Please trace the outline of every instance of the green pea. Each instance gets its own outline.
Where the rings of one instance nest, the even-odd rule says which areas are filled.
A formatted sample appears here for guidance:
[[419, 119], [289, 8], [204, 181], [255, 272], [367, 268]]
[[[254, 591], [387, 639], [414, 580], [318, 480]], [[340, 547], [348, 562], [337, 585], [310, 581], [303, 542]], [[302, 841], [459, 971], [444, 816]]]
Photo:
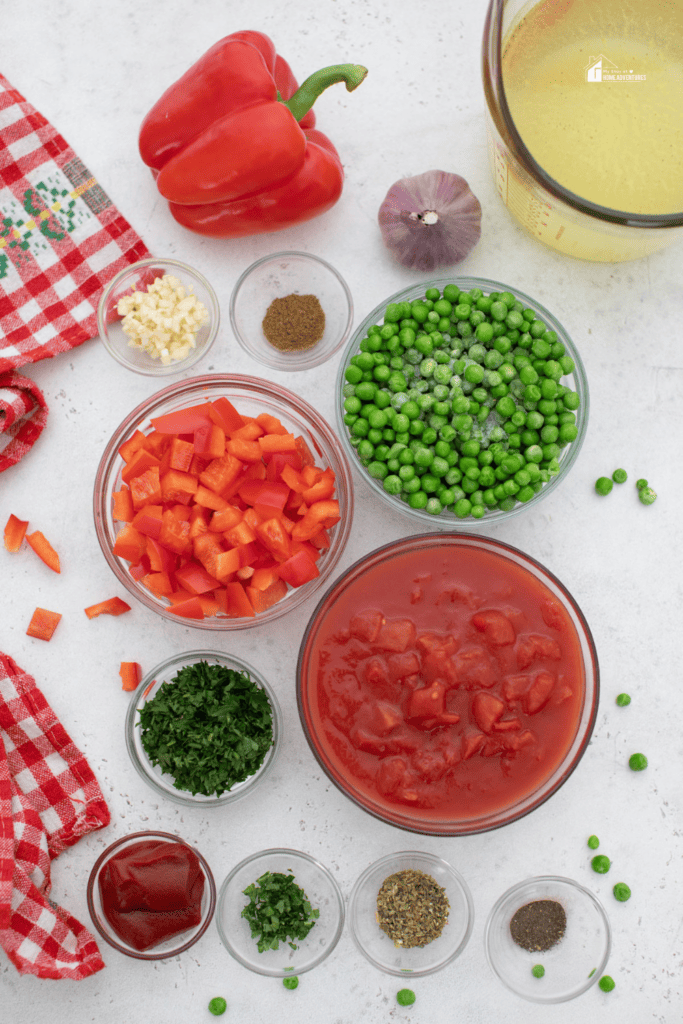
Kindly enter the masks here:
[[592, 835], [588, 837], [587, 843], [588, 847], [593, 850], [597, 849], [599, 846], [599, 839], [596, 835]]
[[630, 756], [628, 764], [630, 769], [633, 771], [640, 771], [645, 770], [648, 766], [648, 759], [643, 753], [635, 753]]
[[540, 978], [544, 977], [545, 973], [545, 969], [542, 964], [537, 964], [532, 967], [531, 972], [534, 978]]
[[615, 700], [616, 704], [620, 707], [628, 706], [631, 702], [631, 698], [629, 694], [624, 692], [617, 695]]
[[612, 478], [614, 482], [619, 484], [624, 483], [628, 478], [628, 474], [623, 468], [619, 468], [614, 470], [612, 474]]
[[656, 500], [657, 496], [656, 492], [651, 487], [647, 486], [638, 490], [638, 497], [642, 504], [647, 505], [651, 505]]
[[222, 997], [215, 997], [210, 1000], [208, 1006], [209, 1012], [213, 1015], [218, 1016], [224, 1014], [227, 1008], [227, 1001]]
[[598, 495], [605, 496], [611, 492], [613, 488], [613, 483], [610, 478], [603, 476], [596, 480], [595, 485], [595, 490]]
[[597, 873], [604, 874], [608, 872], [611, 866], [611, 861], [606, 855], [595, 855], [591, 861], [591, 868]]
[[605, 976], [601, 977], [598, 983], [600, 989], [604, 992], [608, 992], [612, 991], [615, 987], [615, 983], [612, 977], [608, 975], [603, 975]]
[[287, 975], [283, 980], [283, 986], [289, 990], [295, 990], [299, 984], [299, 980], [297, 976]]
[[397, 1003], [402, 1006], [408, 1006], [414, 1004], [416, 999], [415, 993], [409, 989], [405, 988], [398, 991], [396, 997]]
[[616, 900], [620, 902], [626, 902], [632, 895], [630, 887], [626, 883], [620, 882], [622, 883], [616, 883], [613, 888], [613, 894]]

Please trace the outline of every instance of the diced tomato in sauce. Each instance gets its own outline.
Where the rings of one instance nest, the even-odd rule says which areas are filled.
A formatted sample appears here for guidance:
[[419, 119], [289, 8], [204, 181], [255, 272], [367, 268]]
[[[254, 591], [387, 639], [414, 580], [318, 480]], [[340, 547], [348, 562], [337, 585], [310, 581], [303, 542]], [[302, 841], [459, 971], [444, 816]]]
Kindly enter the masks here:
[[521, 800], [547, 779], [564, 757], [575, 736], [581, 712], [585, 685], [580, 641], [570, 616], [542, 583], [515, 564], [492, 553], [464, 547], [451, 559], [436, 546], [403, 553], [375, 567], [339, 592], [312, 634], [307, 675], [312, 729], [324, 739], [325, 754], [333, 772], [346, 779], [374, 806], [417, 808], [423, 819], [481, 817]]

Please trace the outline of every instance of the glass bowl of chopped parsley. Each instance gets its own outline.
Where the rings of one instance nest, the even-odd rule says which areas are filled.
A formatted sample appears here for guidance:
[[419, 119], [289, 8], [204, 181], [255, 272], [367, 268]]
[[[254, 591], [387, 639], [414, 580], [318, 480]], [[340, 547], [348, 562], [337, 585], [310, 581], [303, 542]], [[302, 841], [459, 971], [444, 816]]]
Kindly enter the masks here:
[[267, 777], [277, 758], [282, 727], [281, 711], [274, 691], [265, 678], [247, 662], [223, 653], [207, 650], [195, 650], [170, 657], [147, 674], [131, 697], [125, 724], [126, 745], [133, 765], [141, 777], [156, 793], [177, 803], [194, 806], [222, 806], [247, 796]]
[[231, 956], [245, 967], [257, 973], [278, 978], [299, 975], [316, 967], [333, 952], [342, 934], [345, 916], [343, 895], [338, 884], [328, 869], [310, 855], [290, 849], [277, 848], [261, 851], [245, 858], [230, 871], [219, 890], [216, 914], [216, 921], [221, 940]]
[[471, 935], [474, 917], [472, 896], [465, 880], [455, 868], [443, 859], [428, 852], [404, 851], [384, 856], [364, 870], [354, 885], [349, 902], [349, 922], [353, 942], [370, 963], [386, 973], [398, 976], [423, 976], [441, 970], [462, 953]]
[[336, 382], [336, 417], [344, 449], [379, 500], [420, 525], [433, 529], [490, 527], [535, 506], [564, 480], [577, 459], [587, 430], [589, 401], [587, 377], [581, 358], [567, 331], [550, 311], [517, 289], [488, 279], [453, 277], [418, 283], [385, 299], [361, 323], [342, 354]]
[[97, 312], [98, 334], [107, 351], [121, 366], [147, 376], [161, 377], [183, 372], [194, 365], [208, 353], [217, 335], [220, 322], [220, 307], [215, 291], [203, 274], [179, 260], [149, 257], [124, 268], [108, 283], [99, 300]]
[[571, 879], [558, 876], [540, 876], [528, 879], [511, 887], [495, 903], [486, 922], [484, 937], [487, 959], [495, 975], [516, 994], [532, 1002], [551, 1004], [570, 1000], [582, 994], [599, 981], [608, 962], [611, 945], [611, 931], [608, 917], [601, 903], [591, 891]]

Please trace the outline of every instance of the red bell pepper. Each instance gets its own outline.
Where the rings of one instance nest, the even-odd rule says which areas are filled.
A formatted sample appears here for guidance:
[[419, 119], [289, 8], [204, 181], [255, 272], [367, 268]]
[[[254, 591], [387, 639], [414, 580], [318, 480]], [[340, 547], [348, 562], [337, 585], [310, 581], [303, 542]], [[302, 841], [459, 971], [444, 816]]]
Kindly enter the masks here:
[[209, 49], [179, 80], [168, 88], [143, 121], [138, 144], [143, 161], [150, 167], [175, 219], [190, 230], [215, 237], [236, 237], [278, 230], [315, 217], [333, 207], [343, 188], [343, 168], [336, 150], [328, 138], [314, 128], [315, 118], [311, 107], [321, 92], [334, 83], [343, 81], [350, 92], [364, 80], [368, 69], [352, 64], [334, 65], [313, 74], [299, 87], [287, 63], [276, 52], [273, 42], [261, 32], [245, 31], [226, 36]]
[[121, 662], [119, 672], [122, 682], [122, 690], [130, 692], [134, 691], [140, 683], [142, 676], [141, 666], [137, 663], [133, 662]]
[[114, 616], [118, 616], [131, 610], [131, 606], [118, 597], [114, 597], [97, 603], [84, 609], [89, 620], [102, 614], [109, 614]]
[[30, 522], [21, 520], [11, 513], [4, 529], [4, 546], [10, 552], [14, 553], [19, 551]]
[[57, 573], [61, 573], [59, 556], [41, 531], [36, 531], [31, 534], [25, 534], [26, 541], [43, 562], [52, 570]]
[[26, 632], [28, 636], [46, 641], [50, 641], [62, 617], [60, 613], [36, 607]]

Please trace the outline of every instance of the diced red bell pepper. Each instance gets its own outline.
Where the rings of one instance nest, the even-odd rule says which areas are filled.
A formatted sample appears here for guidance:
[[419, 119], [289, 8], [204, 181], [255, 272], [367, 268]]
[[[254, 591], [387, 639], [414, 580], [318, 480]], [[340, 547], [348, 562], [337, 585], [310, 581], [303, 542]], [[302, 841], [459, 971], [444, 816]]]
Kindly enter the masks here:
[[203, 594], [214, 589], [219, 585], [219, 581], [215, 577], [211, 575], [203, 565], [190, 559], [182, 568], [176, 570], [175, 575], [176, 581], [193, 595]]
[[232, 433], [231, 439], [246, 441], [255, 441], [264, 434], [264, 428], [259, 424], [255, 418], [245, 417], [242, 427]]
[[162, 521], [163, 507], [160, 503], [159, 505], [147, 505], [140, 509], [136, 514], [131, 524], [133, 528], [146, 537], [151, 537], [158, 540], [160, 536], [162, 527]]
[[130, 488], [133, 506], [136, 510], [148, 504], [161, 504], [163, 500], [158, 466], [152, 466], [140, 475], [133, 477], [130, 481]]
[[256, 416], [256, 421], [263, 429], [266, 434], [285, 434], [289, 432], [287, 430], [277, 417], [268, 413], [262, 413]]
[[112, 515], [115, 520], [121, 522], [132, 522], [135, 514], [129, 487], [123, 485], [120, 491], [113, 492], [112, 497], [113, 502]]
[[279, 561], [283, 561], [287, 559], [291, 552], [291, 543], [290, 538], [280, 519], [274, 517], [259, 524], [256, 529], [256, 535], [261, 542], [273, 555]]
[[91, 619], [103, 614], [108, 614], [114, 616], [118, 616], [131, 610], [131, 606], [117, 596], [85, 608], [85, 612], [88, 618]]
[[129, 438], [120, 446], [118, 450], [124, 462], [129, 463], [135, 454], [145, 447], [146, 435], [137, 428], [133, 435]]
[[113, 548], [113, 554], [133, 564], [137, 564], [148, 549], [145, 537], [134, 527], [130, 524], [125, 526], [117, 535]]
[[322, 473], [314, 484], [303, 491], [303, 499], [309, 506], [318, 501], [330, 498], [334, 492], [335, 486], [335, 473], [329, 466]]
[[144, 586], [158, 597], [168, 597], [173, 591], [173, 586], [170, 579], [169, 573], [165, 571], [153, 572], [145, 574], [140, 581]]
[[242, 463], [229, 452], [219, 458], [211, 461], [199, 475], [200, 484], [219, 495], [224, 496], [224, 492], [236, 482], [242, 473], [243, 469]]
[[165, 546], [158, 540], [147, 536], [146, 543], [146, 553], [150, 563], [151, 570], [155, 572], [165, 572], [169, 573], [174, 569], [177, 555]]
[[191, 543], [190, 536], [190, 525], [188, 521], [181, 519], [174, 511], [169, 510], [162, 513], [162, 529], [159, 539], [159, 543], [177, 554], [183, 554], [189, 547]]
[[122, 471], [121, 476], [123, 482], [129, 484], [134, 477], [139, 476], [151, 467], [160, 465], [160, 460], [150, 452], [141, 447], [133, 456], [126, 466]]
[[310, 506], [304, 517], [295, 525], [292, 535], [293, 539], [302, 540], [309, 540], [318, 533], [321, 528], [328, 529], [339, 521], [340, 517], [338, 500], [326, 499], [316, 502]]
[[290, 433], [285, 433], [281, 434], [264, 434], [264, 436], [260, 437], [258, 442], [261, 448], [262, 455], [267, 456], [271, 454], [280, 453], [287, 451], [297, 451], [296, 438]]
[[142, 671], [139, 663], [133, 662], [120, 662], [119, 674], [122, 681], [122, 689], [127, 692], [131, 692], [137, 689], [142, 677]]
[[202, 604], [198, 596], [193, 596], [185, 600], [173, 605], [168, 609], [171, 613], [181, 617], [201, 620], [205, 617]]
[[202, 484], [199, 484], [194, 494], [194, 498], [195, 502], [209, 509], [216, 511], [224, 509], [228, 504], [227, 499], [222, 497]]
[[209, 529], [211, 532], [222, 533], [237, 525], [242, 519], [242, 513], [236, 506], [228, 504], [225, 508], [214, 512], [209, 523]]
[[247, 595], [243, 586], [240, 582], [230, 582], [225, 585], [227, 614], [231, 617], [239, 618], [244, 617], [254, 617], [255, 611], [253, 606]]
[[212, 421], [223, 428], [226, 436], [229, 436], [235, 431], [240, 429], [244, 424], [244, 420], [229, 400], [226, 397], [223, 396], [213, 401], [210, 406], [209, 415]]
[[25, 534], [26, 541], [43, 562], [52, 570], [57, 573], [61, 572], [59, 556], [51, 545], [44, 536], [41, 531], [36, 531], [30, 534]]
[[46, 641], [50, 641], [62, 617], [60, 613], [53, 612], [42, 608], [36, 607], [28, 627], [26, 631], [26, 635]]
[[181, 435], [192, 435], [197, 428], [212, 422], [210, 415], [210, 403], [206, 402], [200, 404], [171, 412], [151, 419], [152, 426], [158, 433]]
[[297, 588], [313, 579], [319, 575], [319, 571], [315, 562], [304, 549], [300, 549], [280, 565], [278, 571], [280, 578], [293, 587]]
[[178, 470], [170, 469], [160, 478], [161, 493], [163, 502], [177, 502], [189, 505], [199, 486], [198, 478], [190, 473]]
[[20, 548], [25, 536], [28, 525], [28, 521], [23, 521], [17, 518], [14, 514], [10, 514], [4, 529], [4, 545], [7, 551], [12, 552], [17, 552]]
[[247, 585], [246, 592], [255, 614], [262, 613], [277, 603], [285, 597], [287, 593], [287, 585], [283, 580], [276, 579], [268, 588], [260, 589], [251, 584]]
[[169, 451], [169, 468], [187, 472], [190, 468], [195, 451], [193, 443], [178, 437], [173, 437]]
[[202, 457], [211, 459], [216, 458], [220, 458], [225, 452], [226, 436], [223, 428], [212, 422], [204, 426], [197, 428], [194, 432], [194, 449], [196, 454]]
[[262, 458], [262, 451], [258, 441], [252, 440], [247, 440], [240, 437], [233, 436], [229, 441], [226, 446], [228, 453], [243, 462], [260, 462]]

